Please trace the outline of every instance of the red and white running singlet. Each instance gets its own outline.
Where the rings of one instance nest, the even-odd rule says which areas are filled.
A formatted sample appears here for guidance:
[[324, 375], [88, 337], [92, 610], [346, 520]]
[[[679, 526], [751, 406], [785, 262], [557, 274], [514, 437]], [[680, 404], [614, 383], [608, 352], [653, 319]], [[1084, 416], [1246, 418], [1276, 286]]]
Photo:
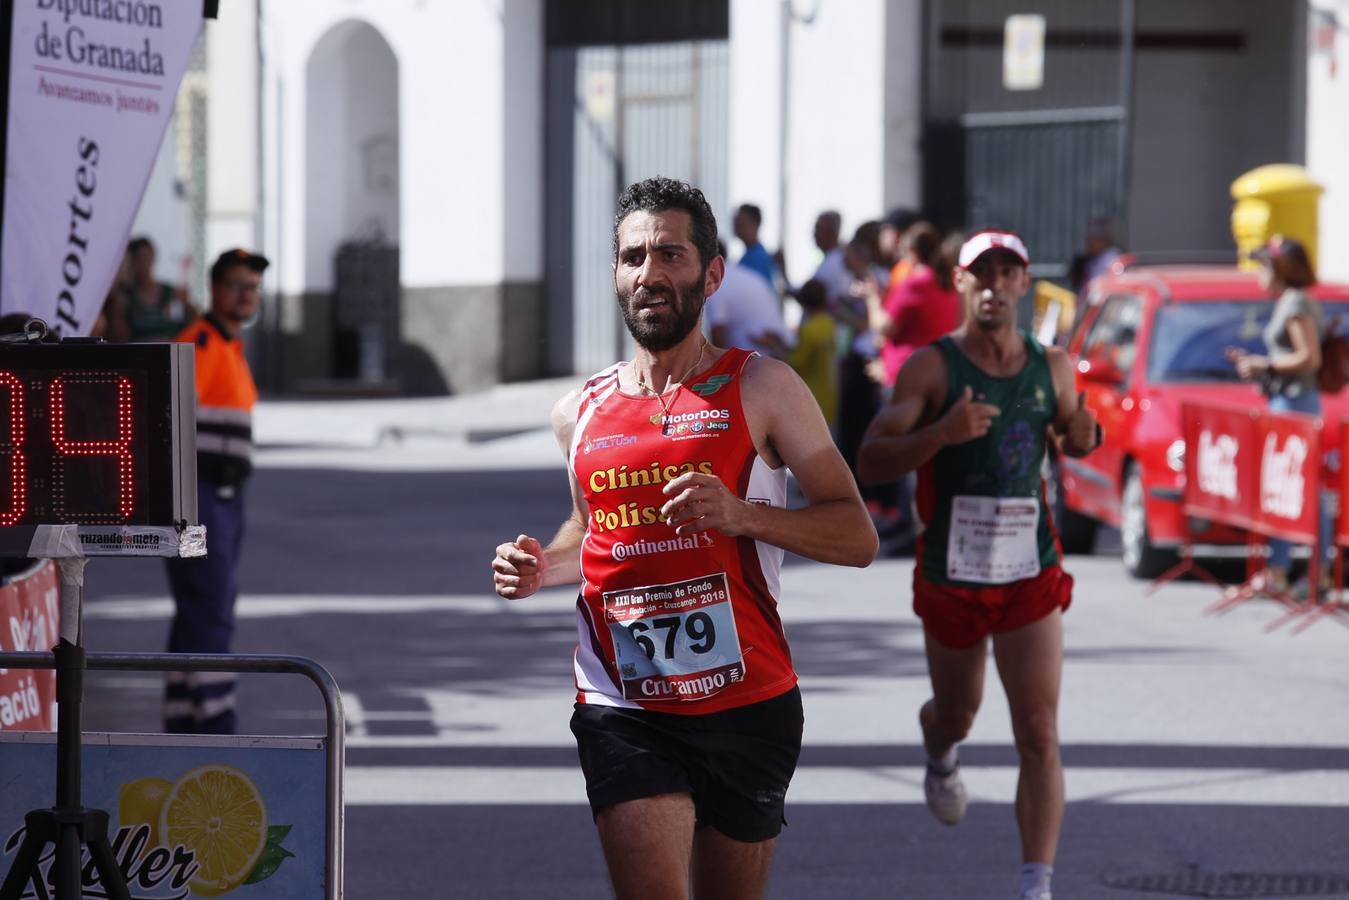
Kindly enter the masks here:
[[667, 499], [662, 486], [686, 471], [717, 475], [734, 495], [753, 503], [786, 506], [786, 469], [773, 470], [758, 456], [742, 409], [740, 384], [749, 352], [734, 348], [694, 381], [661, 397], [627, 395], [618, 389], [620, 363], [592, 377], [583, 388], [569, 462], [590, 510], [581, 552], [582, 587], [577, 606], [579, 644], [574, 658], [578, 702], [704, 715], [768, 699], [789, 690], [797, 682], [777, 608], [782, 549], [743, 537], [731, 538], [714, 529], [680, 537], [658, 514]]

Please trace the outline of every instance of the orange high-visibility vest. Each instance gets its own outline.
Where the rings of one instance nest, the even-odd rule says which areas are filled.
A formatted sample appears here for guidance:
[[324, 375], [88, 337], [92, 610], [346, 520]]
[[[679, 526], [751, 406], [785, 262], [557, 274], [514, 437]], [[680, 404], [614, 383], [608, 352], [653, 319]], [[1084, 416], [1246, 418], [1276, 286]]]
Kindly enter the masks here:
[[195, 371], [197, 403], [197, 437], [198, 479], [220, 485], [239, 485], [249, 476], [252, 466], [252, 410], [257, 400], [257, 390], [244, 354], [242, 341], [227, 334], [210, 313], [180, 331], [177, 340], [196, 344]]

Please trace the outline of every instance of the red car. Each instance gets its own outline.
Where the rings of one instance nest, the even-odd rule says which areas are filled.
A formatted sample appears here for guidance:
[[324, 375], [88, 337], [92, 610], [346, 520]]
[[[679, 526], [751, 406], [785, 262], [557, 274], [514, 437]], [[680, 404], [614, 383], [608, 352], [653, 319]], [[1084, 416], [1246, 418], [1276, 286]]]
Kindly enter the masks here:
[[[1120, 529], [1125, 567], [1137, 577], [1155, 577], [1173, 563], [1185, 532], [1181, 504], [1185, 447], [1181, 435], [1180, 404], [1188, 400], [1215, 401], [1231, 405], [1264, 405], [1265, 399], [1253, 384], [1239, 381], [1224, 349], [1234, 346], [1264, 353], [1262, 334], [1275, 302], [1259, 285], [1255, 274], [1224, 267], [1170, 266], [1129, 269], [1097, 279], [1091, 286], [1085, 311], [1073, 331], [1068, 350], [1077, 364], [1078, 384], [1106, 432], [1102, 446], [1084, 459], [1055, 459], [1050, 491], [1061, 539], [1067, 552], [1089, 552], [1100, 522]], [[1322, 284], [1310, 291], [1321, 302], [1327, 323], [1339, 316], [1339, 330], [1349, 330], [1349, 286]], [[1326, 447], [1338, 447], [1338, 424], [1349, 412], [1349, 393], [1322, 397]], [[1191, 520], [1191, 531], [1199, 545], [1243, 544], [1246, 536], [1233, 528]]]

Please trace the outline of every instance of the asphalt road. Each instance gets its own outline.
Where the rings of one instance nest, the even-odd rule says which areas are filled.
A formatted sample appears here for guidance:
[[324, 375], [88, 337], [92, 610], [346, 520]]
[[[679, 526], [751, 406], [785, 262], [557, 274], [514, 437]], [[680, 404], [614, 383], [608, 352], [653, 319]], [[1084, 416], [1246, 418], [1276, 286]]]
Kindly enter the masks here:
[[[487, 562], [496, 543], [521, 531], [548, 536], [566, 512], [565, 480], [559, 468], [363, 471], [336, 465], [330, 468], [262, 468], [251, 487], [237, 650], [304, 654], [327, 666], [343, 689], [348, 721], [345, 883], [348, 897], [590, 898], [606, 896], [606, 882], [567, 727], [571, 701], [572, 593], [553, 590], [509, 606], [491, 595]], [[1204, 616], [1212, 591], [1189, 583], [1149, 597], [1122, 573], [1107, 540], [1096, 557], [1071, 559], [1079, 589], [1066, 621], [1068, 651], [1061, 726], [1070, 798], [1056, 880], [1058, 898], [1145, 898], [1159, 893], [1110, 885], [1214, 885], [1239, 873], [1321, 896], [1349, 896], [1349, 630], [1327, 620], [1299, 635], [1262, 632], [1276, 610], [1252, 603], [1223, 616]], [[794, 562], [784, 576], [784, 616], [802, 680], [807, 716], [806, 749], [792, 790], [770, 896], [777, 898], [1013, 898], [1020, 857], [1011, 810], [1016, 770], [1005, 706], [991, 668], [984, 708], [962, 757], [974, 801], [966, 822], [952, 830], [933, 823], [922, 804], [916, 709], [927, 693], [920, 633], [908, 608], [912, 560], [887, 558], [860, 572]], [[160, 650], [170, 611], [160, 563], [150, 560], [95, 560], [88, 569], [87, 642], [92, 649]], [[307, 734], [322, 731], [317, 694], [305, 681], [288, 676], [248, 676], [241, 689], [243, 727], [254, 733]], [[86, 730], [155, 731], [159, 722], [157, 676], [93, 672], [86, 712]]]

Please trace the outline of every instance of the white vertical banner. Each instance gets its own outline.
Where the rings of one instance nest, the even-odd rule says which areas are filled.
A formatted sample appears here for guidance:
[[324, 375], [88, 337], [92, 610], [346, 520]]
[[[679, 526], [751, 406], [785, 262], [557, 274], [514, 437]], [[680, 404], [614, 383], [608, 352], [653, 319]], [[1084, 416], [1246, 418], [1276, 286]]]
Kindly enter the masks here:
[[6, 151], [2, 258], [0, 262], [0, 313], [28, 313], [42, 318], [63, 337], [89, 334], [110, 287], [175, 104], [178, 87], [203, 23], [202, 0], [13, 0]]

